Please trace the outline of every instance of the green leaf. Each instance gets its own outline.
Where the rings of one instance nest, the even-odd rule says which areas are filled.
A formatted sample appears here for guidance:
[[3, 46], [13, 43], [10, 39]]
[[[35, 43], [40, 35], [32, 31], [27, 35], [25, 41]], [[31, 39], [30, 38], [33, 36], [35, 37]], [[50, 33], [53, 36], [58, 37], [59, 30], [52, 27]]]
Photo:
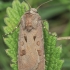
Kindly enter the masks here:
[[[7, 38], [4, 38], [4, 41], [7, 45], [9, 49], [6, 50], [6, 53], [12, 58], [12, 62], [11, 66], [13, 69], [14, 70], [18, 70], [17, 65], [18, 67], [17, 63], [17, 59], [18, 45], [18, 36], [19, 28], [18, 28], [15, 30], [14, 30], [17, 26], [19, 23], [22, 15], [29, 9], [28, 5], [24, 2], [21, 3], [17, 0], [15, 0], [14, 2], [13, 0], [12, 7], [8, 7], [7, 9], [7, 13], [8, 17], [7, 16], [4, 20], [7, 26], [4, 27], [4, 32], [7, 34], [13, 31], [13, 29], [14, 31], [14, 32], [7, 36]], [[26, 8], [26, 9], [25, 10], [25, 8]]]
[[67, 5], [54, 5], [56, 6], [52, 6], [48, 8], [43, 8], [39, 10], [39, 14], [43, 17], [41, 18], [47, 18], [47, 19], [57, 15], [63, 12], [67, 9], [66, 6]]
[[62, 51], [62, 49], [59, 45], [58, 47], [56, 46], [57, 38], [56, 34], [54, 33], [50, 34], [48, 31], [48, 22], [45, 21], [44, 23], [45, 27], [44, 25], [45, 28], [43, 28], [44, 36], [44, 43], [45, 53], [46, 65], [46, 69], [44, 70], [60, 70], [63, 63], [63, 60], [60, 60], [60, 55]]
[[[4, 27], [4, 32], [7, 34], [11, 32], [12, 32], [13, 33], [9, 34], [5, 39], [4, 37], [4, 42], [7, 44], [8, 48], [6, 51], [7, 54], [12, 58], [12, 62], [11, 66], [13, 69], [14, 70], [18, 70], [17, 57], [18, 53], [17, 55], [18, 49], [18, 41], [19, 27], [15, 30], [13, 29], [15, 29], [15, 28], [19, 23], [22, 15], [28, 10], [29, 10], [29, 9], [28, 5], [24, 2], [20, 3], [18, 0], [14, 0], [12, 4], [12, 7], [8, 7], [7, 9], [7, 13], [8, 17], [7, 16], [4, 20], [7, 26]], [[46, 64], [45, 69], [48, 70], [60, 70], [61, 67], [63, 62], [64, 61], [60, 60], [60, 56], [62, 49], [61, 47], [56, 47], [56, 44], [57, 38], [55, 33], [51, 34], [49, 32], [49, 25], [47, 21], [44, 21], [43, 23], [44, 27], [43, 30], [44, 38], [44, 42], [45, 54]], [[14, 30], [14, 32], [11, 31], [13, 31]]]

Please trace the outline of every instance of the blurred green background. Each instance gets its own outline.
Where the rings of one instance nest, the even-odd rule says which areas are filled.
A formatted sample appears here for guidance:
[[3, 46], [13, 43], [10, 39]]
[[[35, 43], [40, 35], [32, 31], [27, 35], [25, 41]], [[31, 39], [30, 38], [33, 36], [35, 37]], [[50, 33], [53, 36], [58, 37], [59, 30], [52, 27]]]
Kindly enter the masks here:
[[[42, 19], [46, 19], [49, 23], [50, 32], [56, 32], [59, 38], [59, 36], [70, 36], [70, 0], [54, 0], [50, 2], [46, 4], [45, 4], [38, 9], [38, 13], [41, 15]], [[10, 7], [13, 0], [0, 0], [0, 70], [12, 70], [10, 66], [11, 62], [11, 58], [8, 56], [7, 55], [5, 52], [6, 49], [8, 48], [5, 44], [3, 40], [2, 34], [3, 36], [4, 34], [3, 27], [5, 26], [4, 19], [7, 15], [6, 13], [6, 9], [9, 5]], [[58, 40], [57, 45], [62, 45], [63, 50], [61, 55], [61, 59], [65, 60], [64, 61], [64, 63], [61, 70], [70, 70], [70, 40], [62, 40], [64, 41], [59, 41]], [[41, 4], [49, 0], [28, 0], [28, 4], [29, 2], [31, 6], [35, 8], [39, 6]], [[21, 2], [24, 0], [20, 0]]]

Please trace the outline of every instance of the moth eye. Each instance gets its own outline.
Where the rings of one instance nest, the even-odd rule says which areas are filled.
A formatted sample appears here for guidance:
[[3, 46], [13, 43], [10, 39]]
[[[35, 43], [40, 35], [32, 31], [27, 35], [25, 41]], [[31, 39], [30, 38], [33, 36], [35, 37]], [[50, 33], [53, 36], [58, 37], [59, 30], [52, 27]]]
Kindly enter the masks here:
[[38, 51], [38, 55], [41, 56], [41, 50], [36, 50]]
[[27, 36], [24, 36], [25, 41], [27, 42]]
[[34, 42], [36, 38], [36, 37], [37, 36], [33, 36]]
[[26, 54], [26, 51], [24, 50], [22, 50], [20, 54], [22, 56]]

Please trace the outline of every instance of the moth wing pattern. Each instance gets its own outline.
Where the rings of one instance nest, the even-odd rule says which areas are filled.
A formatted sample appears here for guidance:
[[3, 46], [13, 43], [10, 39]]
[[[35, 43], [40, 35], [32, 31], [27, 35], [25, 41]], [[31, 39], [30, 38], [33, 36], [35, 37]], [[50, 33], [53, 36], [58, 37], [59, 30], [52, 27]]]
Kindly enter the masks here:
[[[35, 16], [40, 17], [38, 14], [33, 14], [31, 13], [33, 15], [32, 18], [31, 17], [29, 21], [28, 21], [26, 17], [26, 12], [22, 17], [20, 24], [19, 38], [18, 45], [18, 70], [44, 70], [45, 66], [44, 51], [44, 44], [43, 37], [42, 24], [42, 20], [39, 20], [39, 22], [37, 18], [37, 20], [38, 22], [36, 23], [38, 23], [37, 26], [38, 27], [32, 28], [27, 27], [30, 29], [29, 32], [25, 29], [27, 29], [26, 26], [26, 21], [29, 25], [30, 22], [33, 23], [32, 21], [34, 21], [31, 19], [35, 17]], [[28, 13], [28, 17], [30, 14], [30, 13]], [[33, 26], [32, 23], [31, 25]]]

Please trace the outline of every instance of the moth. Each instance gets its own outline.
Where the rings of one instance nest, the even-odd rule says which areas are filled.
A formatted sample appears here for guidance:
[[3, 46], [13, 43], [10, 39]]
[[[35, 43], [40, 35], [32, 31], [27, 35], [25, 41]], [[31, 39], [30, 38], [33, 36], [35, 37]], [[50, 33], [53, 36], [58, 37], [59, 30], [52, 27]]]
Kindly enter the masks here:
[[[36, 10], [35, 8], [30, 8], [30, 10], [25, 13], [22, 17], [19, 24], [21, 25], [19, 25], [20, 29], [19, 32], [18, 47], [18, 70], [45, 70], [45, 61], [44, 46], [43, 32], [43, 28], [41, 27], [43, 27], [42, 23], [43, 25], [43, 20], [42, 20], [40, 15], [37, 13], [37, 9], [41, 6], [44, 4], [49, 2], [50, 1], [46, 2], [38, 6]], [[12, 33], [17, 27], [10, 33], [6, 34], [5, 35], [5, 36]]]
[[41, 18], [39, 14], [38, 15], [37, 10], [38, 9], [32, 8], [24, 14], [21, 19], [20, 24], [19, 38], [18, 45], [18, 70], [45, 70], [45, 63], [44, 48], [44, 43], [43, 36], [42, 23], [43, 23]]
[[40, 7], [44, 4], [50, 2], [51, 0], [50, 1], [43, 3], [37, 7], [38, 8], [36, 9], [34, 8], [30, 8], [30, 10], [25, 13], [22, 17], [20, 23], [19, 39], [18, 44], [18, 70], [45, 70], [45, 61], [44, 46], [43, 31], [43, 30], [42, 26], [43, 27], [42, 23], [43, 25], [43, 20], [42, 20], [40, 15], [37, 13], [37, 9], [38, 9]]

